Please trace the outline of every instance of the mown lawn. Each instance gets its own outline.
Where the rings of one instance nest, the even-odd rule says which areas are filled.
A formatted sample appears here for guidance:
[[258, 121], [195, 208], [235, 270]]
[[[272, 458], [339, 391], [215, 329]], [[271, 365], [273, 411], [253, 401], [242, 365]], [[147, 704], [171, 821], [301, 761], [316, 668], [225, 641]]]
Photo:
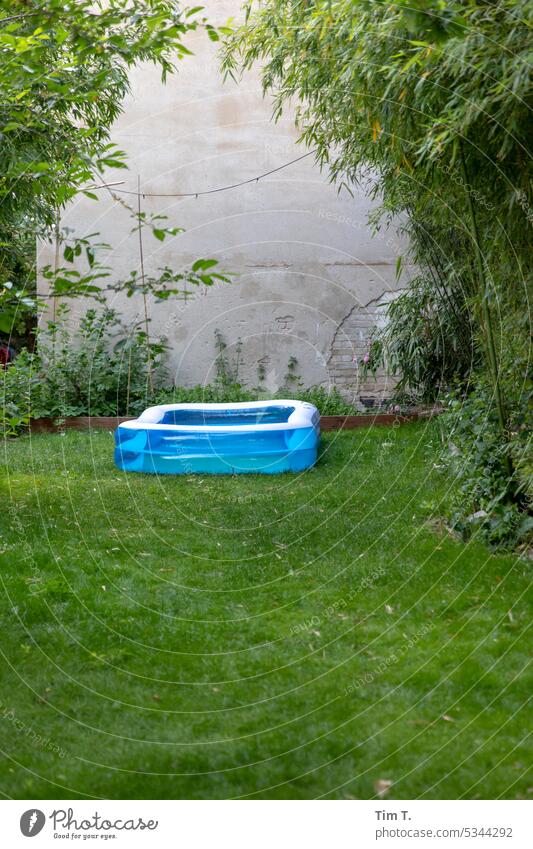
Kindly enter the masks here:
[[528, 700], [531, 694], [528, 589], [532, 565], [511, 555], [495, 556], [480, 544], [457, 542], [433, 521], [453, 484], [436, 465], [437, 426], [417, 425], [394, 429], [375, 428], [325, 436], [319, 466], [304, 475], [164, 478], [119, 473], [112, 464], [112, 436], [105, 432], [27, 437], [7, 443], [1, 477], [1, 594], [0, 789], [7, 798], [106, 798], [371, 798], [392, 781], [387, 798], [521, 798], [531, 791]]

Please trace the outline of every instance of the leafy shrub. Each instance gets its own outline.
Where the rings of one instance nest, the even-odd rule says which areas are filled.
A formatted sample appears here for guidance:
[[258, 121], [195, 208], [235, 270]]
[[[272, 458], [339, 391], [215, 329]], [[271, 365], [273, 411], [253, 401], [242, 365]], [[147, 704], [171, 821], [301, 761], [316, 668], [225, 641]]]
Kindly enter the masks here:
[[410, 281], [408, 288], [388, 305], [386, 325], [374, 333], [370, 346], [367, 370], [374, 372], [381, 366], [397, 377], [396, 394], [408, 394], [416, 401], [432, 402], [455, 381], [465, 379], [479, 359], [464, 303], [464, 295], [456, 284], [456, 291], [444, 280], [439, 287], [425, 275], [421, 275]]
[[216, 380], [210, 384], [185, 387], [162, 388], [165, 372], [163, 361], [166, 348], [162, 341], [148, 341], [144, 332], [135, 328], [130, 333], [121, 325], [116, 313], [108, 308], [98, 311], [90, 309], [81, 320], [77, 329], [73, 330], [68, 321], [68, 309], [63, 308], [55, 322], [50, 322], [37, 336], [38, 354], [23, 350], [14, 361], [2, 370], [2, 405], [0, 411], [0, 431], [7, 435], [15, 435], [24, 429], [32, 418], [43, 416], [59, 419], [79, 415], [106, 416], [139, 415], [147, 406], [166, 403], [224, 403], [254, 401], [269, 398], [292, 398], [314, 404], [323, 415], [354, 415], [359, 411], [345, 400], [336, 388], [329, 390], [320, 386], [305, 388], [296, 372], [296, 360], [292, 357], [288, 364], [283, 386], [276, 391], [267, 393], [264, 386], [249, 388], [238, 380], [241, 349], [238, 343], [234, 360], [229, 361], [221, 334], [216, 334], [217, 359]]
[[0, 432], [7, 436], [14, 436], [26, 427], [35, 409], [39, 410], [42, 382], [40, 372], [40, 358], [24, 349], [13, 362], [0, 369]]
[[531, 461], [531, 445], [526, 421], [516, 422], [511, 440], [502, 438], [491, 391], [486, 383], [480, 382], [468, 396], [451, 395], [448, 402], [448, 411], [440, 418], [445, 439], [445, 459], [454, 472], [459, 484], [459, 490], [451, 505], [451, 519], [453, 528], [467, 538], [475, 532], [493, 546], [512, 547], [527, 541], [533, 528], [528, 490], [532, 479], [526, 473]]
[[62, 314], [57, 322], [49, 322], [46, 333], [40, 334], [39, 347], [44, 379], [41, 402], [42, 414], [54, 417], [85, 415], [101, 416], [110, 415], [136, 415], [150, 403], [153, 396], [153, 376], [161, 377], [161, 361], [165, 347], [160, 343], [147, 343], [146, 334], [136, 329], [128, 333], [121, 325], [115, 311], [106, 308], [99, 312], [91, 308], [81, 320], [77, 331], [73, 333], [66, 320], [66, 314]]
[[[266, 400], [266, 393], [260, 388], [250, 389], [237, 382], [231, 382], [221, 383], [215, 382], [211, 384], [197, 385], [190, 387], [175, 387], [171, 389], [163, 389], [158, 393], [154, 402], [158, 404], [175, 403], [229, 403], [262, 400]], [[277, 398], [286, 398], [288, 394], [291, 399], [305, 401], [316, 406], [322, 415], [355, 415], [360, 412], [350, 404], [344, 400], [336, 388], [329, 391], [320, 385], [307, 388], [300, 388], [287, 394], [286, 387], [268, 396], [273, 400]]]
[[248, 389], [238, 382], [228, 382], [223, 384], [216, 382], [209, 384], [200, 384], [190, 387], [177, 386], [160, 390], [157, 394], [154, 403], [159, 404], [182, 403], [231, 403], [257, 400], [257, 392]]
[[2, 405], [0, 417], [0, 427], [6, 435], [14, 435], [26, 426], [31, 418], [46, 416], [54, 418], [82, 415], [105, 416], [137, 415], [153, 401], [164, 374], [162, 361], [165, 349], [162, 342], [147, 341], [145, 333], [135, 328], [130, 333], [122, 327], [115, 312], [109, 308], [98, 312], [91, 308], [82, 319], [77, 331], [73, 332], [67, 322], [68, 310], [62, 309], [56, 322], [49, 322], [46, 329], [37, 334], [38, 354], [23, 350], [12, 363], [2, 370]]
[[330, 389], [320, 386], [314, 386], [304, 389], [299, 389], [293, 397], [297, 400], [305, 401], [314, 405], [320, 411], [321, 415], [356, 415], [361, 412], [351, 404], [345, 400], [336, 387]]

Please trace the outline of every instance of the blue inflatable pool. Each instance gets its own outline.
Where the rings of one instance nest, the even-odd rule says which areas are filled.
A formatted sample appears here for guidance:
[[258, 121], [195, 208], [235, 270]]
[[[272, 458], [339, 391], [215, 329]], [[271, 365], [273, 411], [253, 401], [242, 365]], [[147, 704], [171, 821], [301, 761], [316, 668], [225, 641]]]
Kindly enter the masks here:
[[115, 463], [123, 471], [165, 474], [182, 474], [205, 473], [218, 474], [299, 472], [315, 464], [320, 433], [319, 412], [312, 404], [289, 400], [276, 401], [221, 404], [184, 404], [164, 405], [148, 408], [138, 419], [120, 424], [115, 433]]

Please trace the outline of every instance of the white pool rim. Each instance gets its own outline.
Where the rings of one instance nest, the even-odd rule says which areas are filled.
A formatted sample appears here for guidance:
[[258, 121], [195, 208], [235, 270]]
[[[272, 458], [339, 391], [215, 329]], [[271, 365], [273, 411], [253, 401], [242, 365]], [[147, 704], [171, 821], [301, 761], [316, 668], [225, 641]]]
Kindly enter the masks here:
[[[278, 400], [225, 403], [190, 403], [159, 405], [147, 408], [137, 419], [120, 423], [119, 428], [151, 430], [155, 429], [160, 430], [192, 432], [241, 433], [248, 431], [266, 432], [292, 429], [309, 428], [319, 429], [320, 416], [316, 407], [306, 402], [287, 399]], [[161, 420], [167, 411], [192, 410], [218, 411], [248, 409], [266, 409], [286, 406], [295, 407], [286, 422], [276, 423], [233, 425], [198, 425], [162, 424]]]

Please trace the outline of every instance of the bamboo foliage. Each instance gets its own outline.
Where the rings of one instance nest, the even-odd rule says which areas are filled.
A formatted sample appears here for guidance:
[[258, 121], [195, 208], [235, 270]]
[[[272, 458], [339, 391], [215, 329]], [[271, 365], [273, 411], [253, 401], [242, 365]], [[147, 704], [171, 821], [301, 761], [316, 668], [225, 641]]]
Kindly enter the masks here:
[[[411, 307], [428, 294], [437, 335], [445, 326], [448, 333], [426, 345], [422, 337], [408, 339], [405, 328], [429, 327], [409, 315], [409, 291], [391, 310], [398, 320], [399, 339], [389, 338], [397, 365], [429, 386], [428, 362], [416, 361], [428, 355], [441, 367], [454, 361], [454, 351], [471, 352], [471, 362], [465, 373], [464, 356], [455, 356], [457, 368], [446, 373], [446, 380], [462, 380], [465, 393], [489, 377], [490, 393], [483, 389], [483, 398], [495, 407], [502, 452], [510, 476], [516, 435], [532, 424], [531, 335], [533, 188], [532, 38], [533, 6], [529, 0], [504, 0], [498, 3], [431, 0], [389, 4], [362, 0], [248, 1], [246, 22], [225, 43], [223, 58], [225, 72], [235, 77], [259, 61], [264, 88], [272, 97], [277, 118], [288, 103], [298, 102], [297, 117], [302, 142], [317, 149], [317, 160], [340, 187], [358, 184], [381, 201], [373, 225], [383, 226], [399, 213], [407, 215], [411, 257], [425, 276], [413, 283]], [[520, 468], [532, 468], [522, 453], [516, 462]], [[441, 343], [448, 346], [444, 356], [435, 357]]]

